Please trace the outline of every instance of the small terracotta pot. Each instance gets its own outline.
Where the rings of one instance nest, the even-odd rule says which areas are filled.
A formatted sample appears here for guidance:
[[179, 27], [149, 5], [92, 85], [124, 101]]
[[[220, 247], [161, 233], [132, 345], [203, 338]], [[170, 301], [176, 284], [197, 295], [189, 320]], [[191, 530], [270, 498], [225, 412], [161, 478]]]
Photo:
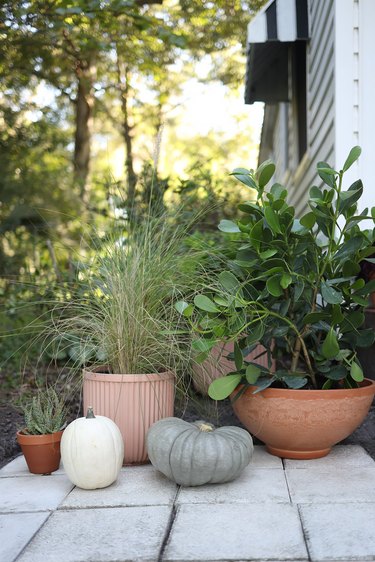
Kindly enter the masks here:
[[105, 374], [103, 366], [96, 369], [83, 371], [83, 400], [84, 412], [92, 405], [95, 414], [108, 417], [114, 421], [120, 429], [124, 442], [124, 464], [140, 464], [148, 461], [145, 437], [150, 426], [161, 418], [174, 416], [174, 390], [175, 378], [173, 373], [167, 372], [152, 374]]
[[349, 436], [364, 420], [370, 408], [375, 392], [375, 381], [366, 378], [358, 388], [350, 389], [308, 390], [298, 390], [270, 388], [253, 395], [254, 387], [249, 387], [238, 399], [233, 400], [240, 387], [231, 395], [232, 405], [237, 416], [249, 432], [264, 442], [269, 452], [279, 457], [295, 459], [309, 459], [322, 457], [328, 454], [332, 446]]
[[[210, 384], [215, 380], [226, 375], [235, 369], [234, 362], [228, 359], [227, 355], [234, 352], [234, 342], [228, 342], [220, 345], [216, 345], [212, 350], [208, 359], [201, 364], [194, 364], [192, 371], [193, 386], [195, 390], [204, 396], [208, 396], [208, 389]], [[265, 349], [262, 345], [257, 345], [255, 349], [244, 359], [251, 361], [268, 368], [268, 364], [267, 353], [257, 358]], [[273, 359], [270, 371], [275, 371], [275, 362]]]
[[23, 453], [30, 472], [36, 474], [49, 474], [59, 469], [60, 462], [60, 443], [63, 431], [56, 432], [52, 434], [34, 435], [25, 434], [18, 430], [16, 437]]

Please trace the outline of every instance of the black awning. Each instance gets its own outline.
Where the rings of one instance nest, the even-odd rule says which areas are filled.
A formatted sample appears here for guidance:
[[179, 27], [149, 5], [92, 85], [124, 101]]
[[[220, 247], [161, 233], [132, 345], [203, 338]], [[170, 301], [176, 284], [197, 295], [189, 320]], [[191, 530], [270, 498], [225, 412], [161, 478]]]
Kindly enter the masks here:
[[248, 46], [245, 95], [245, 102], [250, 104], [256, 101], [263, 101], [267, 103], [275, 103], [289, 100], [288, 95], [288, 63], [290, 46], [297, 41], [307, 41], [309, 37], [308, 32], [308, 13], [307, 0], [273, 0], [268, 2], [249, 24], [248, 29]]

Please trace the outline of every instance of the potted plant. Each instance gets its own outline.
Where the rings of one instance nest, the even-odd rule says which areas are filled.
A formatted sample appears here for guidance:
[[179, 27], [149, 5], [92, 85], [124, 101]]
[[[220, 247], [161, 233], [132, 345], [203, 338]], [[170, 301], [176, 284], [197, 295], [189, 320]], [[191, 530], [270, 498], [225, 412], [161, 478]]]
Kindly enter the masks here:
[[80, 281], [78, 294], [74, 295], [65, 306], [54, 313], [54, 329], [59, 342], [77, 342], [68, 351], [77, 364], [83, 364], [83, 408], [93, 407], [96, 414], [112, 419], [120, 429], [124, 440], [124, 464], [147, 462], [145, 436], [149, 427], [156, 421], [165, 417], [173, 416], [175, 389], [184, 392], [184, 376], [188, 361], [189, 348], [184, 334], [176, 334], [169, 329], [177, 320], [176, 302], [190, 285], [189, 268], [185, 268], [185, 255], [181, 248], [189, 227], [176, 217], [176, 222], [164, 215], [156, 219], [147, 219], [141, 224], [137, 224], [130, 232], [116, 231], [96, 254], [86, 269], [86, 276]]
[[22, 406], [25, 418], [25, 428], [17, 432], [17, 440], [22, 450], [30, 472], [37, 474], [49, 474], [59, 468], [60, 460], [60, 443], [66, 421], [66, 409], [63, 401], [57, 394], [53, 387], [48, 387], [44, 390], [39, 390], [37, 394], [27, 403]]
[[[222, 220], [218, 228], [225, 232], [236, 233], [238, 248], [236, 259], [227, 261], [220, 272], [201, 294], [195, 296], [194, 303], [180, 302], [178, 308], [189, 319], [194, 330], [200, 336], [194, 344], [202, 362], [219, 340], [233, 341], [235, 366], [231, 373], [210, 384], [209, 395], [216, 400], [230, 396], [235, 412], [244, 425], [255, 435], [265, 442], [270, 453], [289, 458], [313, 458], [326, 455], [334, 444], [346, 437], [364, 420], [375, 394], [375, 382], [364, 378], [356, 349], [372, 345], [375, 331], [363, 328], [364, 310], [368, 304], [368, 295], [374, 290], [375, 280], [366, 282], [358, 277], [361, 261], [373, 253], [374, 229], [361, 230], [359, 224], [366, 219], [374, 219], [375, 209], [357, 212], [357, 203], [364, 189], [359, 179], [347, 189], [342, 188], [344, 174], [360, 155], [360, 147], [353, 147], [341, 171], [336, 171], [322, 161], [317, 166], [321, 187], [313, 186], [309, 193], [309, 211], [297, 220], [294, 209], [288, 202], [288, 190], [277, 183], [266, 189], [276, 169], [269, 160], [256, 170], [236, 169], [232, 174], [252, 190], [256, 197], [239, 205], [242, 216], [236, 221]], [[245, 359], [249, 351], [259, 343], [267, 349], [268, 367], [261, 366]], [[278, 366], [273, 373], [270, 368], [273, 358]]]

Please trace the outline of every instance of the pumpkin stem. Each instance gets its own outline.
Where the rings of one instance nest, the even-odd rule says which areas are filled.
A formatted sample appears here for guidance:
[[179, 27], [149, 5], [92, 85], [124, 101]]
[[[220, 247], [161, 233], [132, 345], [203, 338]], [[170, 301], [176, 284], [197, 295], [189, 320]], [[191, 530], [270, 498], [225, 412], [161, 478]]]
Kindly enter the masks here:
[[87, 410], [86, 419], [95, 418], [94, 411], [93, 412], [93, 407], [91, 406], [89, 406]]
[[214, 430], [214, 426], [212, 424], [206, 423], [202, 423], [198, 425], [199, 430], [203, 432], [210, 432]]

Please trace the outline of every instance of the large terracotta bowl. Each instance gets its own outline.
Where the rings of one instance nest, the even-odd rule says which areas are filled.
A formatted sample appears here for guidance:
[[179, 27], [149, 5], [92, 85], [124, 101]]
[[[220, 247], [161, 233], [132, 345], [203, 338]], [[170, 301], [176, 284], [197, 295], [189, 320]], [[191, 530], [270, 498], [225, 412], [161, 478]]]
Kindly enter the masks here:
[[375, 392], [375, 381], [366, 378], [359, 388], [351, 389], [311, 390], [298, 390], [270, 388], [253, 395], [256, 386], [248, 387], [238, 399], [233, 400], [239, 388], [231, 395], [232, 405], [237, 416], [250, 433], [265, 443], [268, 451], [272, 454], [285, 458], [298, 459], [307, 459], [323, 457], [328, 454], [333, 445], [349, 436], [364, 420], [370, 408]]

